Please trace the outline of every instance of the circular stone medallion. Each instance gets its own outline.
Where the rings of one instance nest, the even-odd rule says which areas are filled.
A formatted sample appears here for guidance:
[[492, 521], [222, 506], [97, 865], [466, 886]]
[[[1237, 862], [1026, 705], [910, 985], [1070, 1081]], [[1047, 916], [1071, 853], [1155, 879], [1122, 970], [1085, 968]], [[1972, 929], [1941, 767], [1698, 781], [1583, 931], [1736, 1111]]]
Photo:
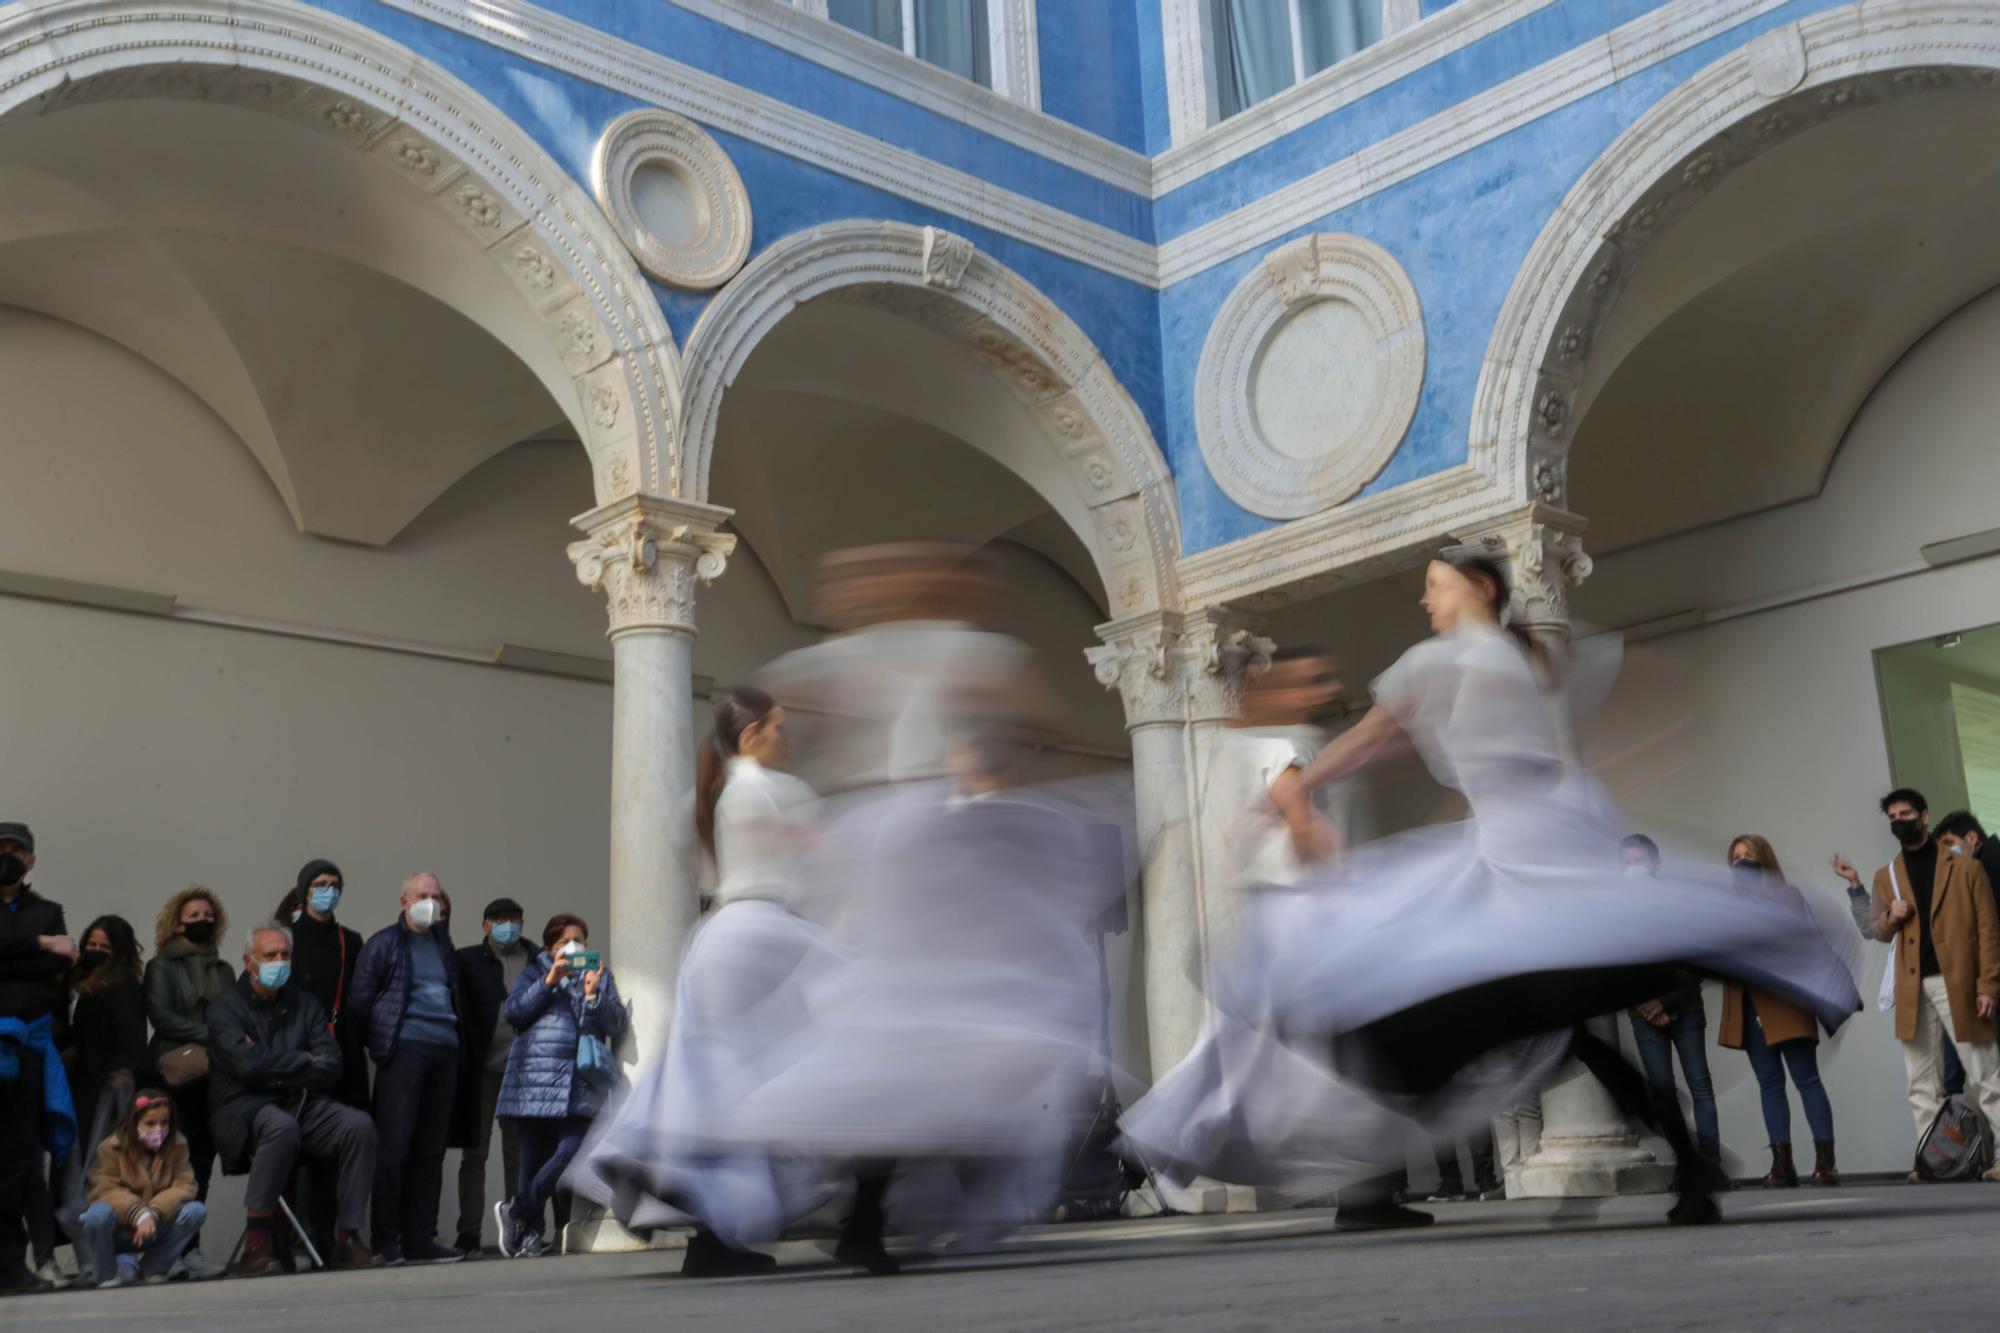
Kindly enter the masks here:
[[1212, 326], [1197, 370], [1195, 404], [1198, 442], [1213, 477], [1228, 496], [1253, 513], [1283, 519], [1302, 517], [1338, 505], [1367, 484], [1391, 458], [1415, 414], [1423, 378], [1426, 348], [1416, 290], [1396, 261], [1381, 247], [1354, 235], [1320, 234], [1299, 239], [1266, 256], [1225, 300]]
[[651, 275], [678, 287], [702, 291], [723, 285], [748, 258], [751, 230], [750, 201], [731, 160], [712, 137], [686, 118], [661, 110], [637, 110], [621, 116], [607, 126], [593, 153], [591, 176], [594, 195], [637, 260]]

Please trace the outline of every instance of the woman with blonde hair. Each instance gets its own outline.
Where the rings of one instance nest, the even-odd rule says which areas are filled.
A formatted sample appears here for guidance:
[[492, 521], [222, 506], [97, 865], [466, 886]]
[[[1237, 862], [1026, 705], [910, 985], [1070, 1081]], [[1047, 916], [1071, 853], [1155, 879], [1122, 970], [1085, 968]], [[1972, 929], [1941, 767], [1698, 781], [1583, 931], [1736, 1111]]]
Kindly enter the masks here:
[[[1772, 1167], [1761, 1183], [1767, 1187], [1796, 1187], [1800, 1181], [1793, 1158], [1789, 1101], [1784, 1080], [1787, 1068], [1798, 1091], [1814, 1141], [1816, 1161], [1809, 1181], [1816, 1185], [1838, 1185], [1832, 1111], [1817, 1065], [1818, 1023], [1804, 1007], [1767, 990], [1725, 981], [1718, 1043], [1726, 1048], [1743, 1050], [1750, 1060], [1760, 1088], [1761, 1105], [1772, 1154]], [[1768, 839], [1747, 833], [1731, 840], [1726, 858], [1739, 889], [1755, 895], [1784, 884], [1782, 867]]]
[[[205, 1201], [216, 1153], [210, 1125], [207, 1005], [212, 998], [236, 981], [235, 969], [220, 956], [218, 947], [226, 932], [227, 916], [219, 897], [205, 886], [192, 885], [168, 898], [155, 922], [156, 955], [145, 966], [144, 984], [147, 1012], [154, 1031], [151, 1050], [155, 1067], [172, 1092], [189, 1149], [199, 1199]], [[187, 1266], [198, 1277], [221, 1271], [201, 1257], [197, 1246], [188, 1247]]]

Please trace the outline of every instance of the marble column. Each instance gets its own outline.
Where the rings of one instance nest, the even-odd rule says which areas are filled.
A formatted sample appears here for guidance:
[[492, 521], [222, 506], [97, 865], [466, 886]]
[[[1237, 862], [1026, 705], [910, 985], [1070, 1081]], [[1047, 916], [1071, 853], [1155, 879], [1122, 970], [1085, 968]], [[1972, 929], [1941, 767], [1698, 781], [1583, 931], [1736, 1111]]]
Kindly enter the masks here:
[[[1671, 1168], [1652, 1157], [1603, 1087], [1575, 1060], [1568, 1061], [1541, 1097], [1541, 1140], [1534, 1152], [1508, 1171], [1507, 1188], [1510, 1197], [1591, 1197], [1664, 1191], [1671, 1187]], [[1509, 520], [1465, 539], [1465, 545], [1495, 560], [1505, 570], [1513, 595], [1510, 611], [1512, 619], [1560, 658], [1569, 640], [1568, 593], [1588, 578], [1593, 565], [1581, 542], [1586, 521], [1574, 514], [1536, 503]], [[1594, 1019], [1590, 1028], [1615, 1046], [1618, 1040], [1617, 1015]], [[1618, 875], [1617, 864], [1608, 863], [1606, 878]]]
[[1205, 610], [1194, 612], [1152, 612], [1098, 626], [1103, 645], [1086, 650], [1101, 684], [1118, 690], [1124, 703], [1132, 745], [1138, 836], [1144, 861], [1140, 920], [1149, 1060], [1153, 1078], [1163, 1074], [1191, 1048], [1204, 1016], [1208, 922], [1196, 787], [1215, 730], [1235, 713], [1241, 679], [1268, 666], [1272, 645], [1230, 611]]
[[682, 947], [699, 914], [694, 833], [688, 814], [696, 741], [692, 713], [691, 655], [696, 584], [720, 576], [736, 539], [715, 530], [731, 511], [713, 506], [638, 494], [594, 510], [573, 520], [589, 536], [567, 548], [580, 582], [607, 597], [614, 668], [609, 876], [610, 918], [605, 943], [632, 1018], [624, 1058], [655, 1050], [667, 1030]]

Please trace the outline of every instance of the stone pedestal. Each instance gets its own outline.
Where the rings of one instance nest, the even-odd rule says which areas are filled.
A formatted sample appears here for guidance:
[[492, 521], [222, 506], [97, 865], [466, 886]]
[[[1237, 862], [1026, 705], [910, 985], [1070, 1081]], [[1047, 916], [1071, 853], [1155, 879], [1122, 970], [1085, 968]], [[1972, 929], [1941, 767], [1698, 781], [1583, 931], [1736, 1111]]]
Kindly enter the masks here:
[[[1539, 1147], [1508, 1175], [1508, 1196], [1548, 1198], [1593, 1197], [1663, 1192], [1671, 1188], [1672, 1169], [1648, 1153], [1603, 1086], [1579, 1063], [1571, 1059], [1541, 1097], [1542, 1129]], [[1600, 1017], [1589, 1025], [1600, 1037], [1616, 1041], [1616, 1019]]]

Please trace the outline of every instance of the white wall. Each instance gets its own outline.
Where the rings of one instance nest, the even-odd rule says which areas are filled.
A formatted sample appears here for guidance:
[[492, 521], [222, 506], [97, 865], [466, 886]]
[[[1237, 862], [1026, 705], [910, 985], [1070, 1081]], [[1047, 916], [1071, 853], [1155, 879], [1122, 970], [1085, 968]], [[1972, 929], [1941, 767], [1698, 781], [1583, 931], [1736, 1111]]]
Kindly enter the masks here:
[[[1869, 873], [1893, 850], [1875, 801], [1892, 784], [1872, 653], [1882, 647], [2000, 620], [2000, 587], [1991, 559], [1748, 615], [1644, 643], [1603, 721], [1623, 739], [1653, 737], [1653, 748], [1616, 774], [1633, 825], [1686, 841], [1690, 855], [1721, 859], [1728, 838], [1737, 832], [1763, 832], [1833, 932], [1853, 931], [1827, 856], [1843, 850]], [[1993, 422], [2000, 419], [2000, 293], [1990, 293], [1941, 325], [1891, 371], [1855, 419], [1818, 498], [1604, 558], [1573, 608], [1580, 619], [1623, 625], [1692, 608], [1716, 611], [1916, 565], [1920, 545], [2000, 526], [2000, 450], [1994, 446]], [[1871, 1007], [1820, 1051], [1844, 1165], [1853, 1170], [1904, 1171], [1914, 1147], [1900, 1052], [1888, 1019], [1871, 1008], [1886, 946], [1869, 944], [1863, 986]], [[1710, 1057], [1721, 1091], [1724, 1142], [1747, 1160], [1760, 1159], [1765, 1141], [1754, 1080], [1741, 1053], [1714, 1049]], [[1810, 1139], [1794, 1096], [1794, 1143]], [[1711, 993], [1711, 1025], [1720, 1007]]]

